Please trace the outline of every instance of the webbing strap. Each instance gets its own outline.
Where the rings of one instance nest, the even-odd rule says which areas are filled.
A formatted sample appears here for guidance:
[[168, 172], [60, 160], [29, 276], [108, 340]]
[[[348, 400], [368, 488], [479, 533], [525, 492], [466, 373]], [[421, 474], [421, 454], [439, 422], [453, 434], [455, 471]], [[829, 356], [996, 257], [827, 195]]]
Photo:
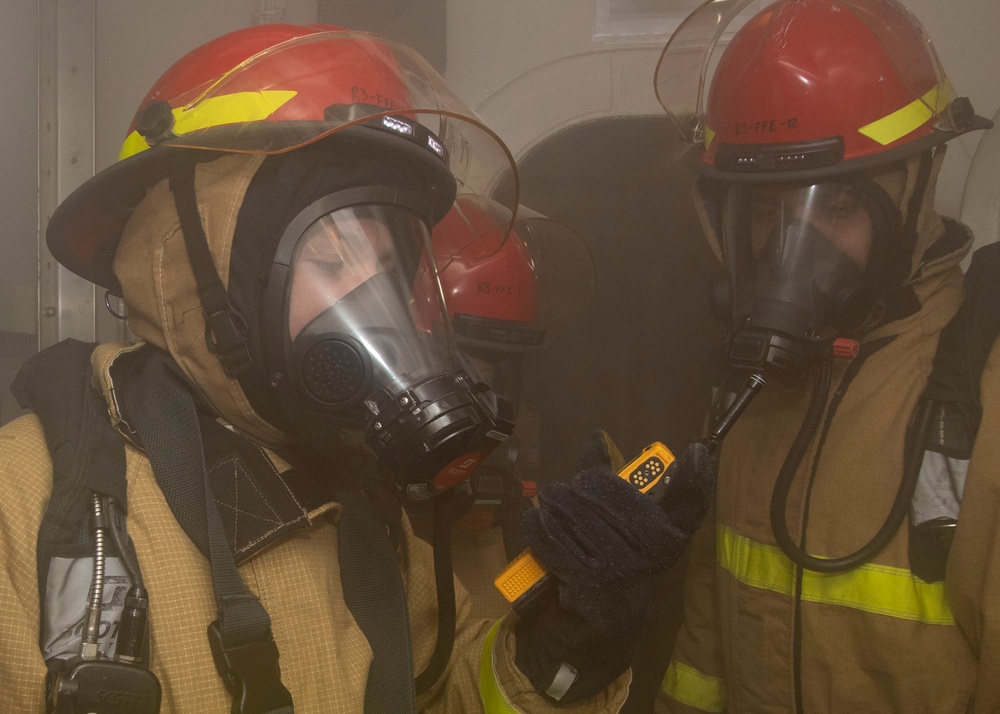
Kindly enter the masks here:
[[194, 402], [186, 379], [174, 361], [165, 353], [151, 349], [141, 368], [134, 371], [125, 383], [124, 402], [127, 413], [149, 459], [157, 482], [177, 521], [195, 542], [207, 542], [219, 619], [210, 627], [209, 637], [220, 673], [234, 697], [233, 712], [287, 714], [292, 712], [291, 696], [281, 682], [268, 614], [259, 601], [248, 590], [239, 575], [206, 476], [200, 429]]
[[199, 298], [203, 308], [206, 328], [205, 338], [209, 350], [218, 357], [229, 377], [238, 377], [249, 369], [252, 362], [247, 345], [248, 328], [245, 319], [232, 305], [214, 264], [197, 205], [194, 162], [182, 165], [170, 178], [169, 183], [183, 234], [184, 243], [196, 282]]
[[404, 589], [398, 563], [388, 531], [363, 493], [359, 491], [339, 491], [336, 497], [343, 508], [338, 523], [338, 555], [341, 568], [341, 579], [345, 602], [372, 649], [373, 659], [369, 670], [365, 696], [365, 713], [370, 714], [416, 712], [416, 704], [409, 622]]

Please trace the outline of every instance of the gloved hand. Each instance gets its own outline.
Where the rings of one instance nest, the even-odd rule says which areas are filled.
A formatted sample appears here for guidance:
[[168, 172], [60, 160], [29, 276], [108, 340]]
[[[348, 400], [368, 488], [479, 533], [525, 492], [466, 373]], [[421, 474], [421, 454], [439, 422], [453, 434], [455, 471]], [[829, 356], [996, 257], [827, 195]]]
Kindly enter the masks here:
[[527, 512], [523, 519], [524, 536], [534, 555], [559, 582], [559, 596], [536, 613], [517, 622], [515, 663], [539, 691], [564, 704], [600, 692], [628, 668], [661, 577], [680, 555], [689, 537], [699, 525], [714, 492], [714, 462], [706, 445], [696, 441], [680, 457], [660, 505], [611, 472], [609, 465], [616, 450], [602, 431], [586, 446], [581, 469], [570, 484], [558, 483], [544, 487], [539, 494], [540, 507]]

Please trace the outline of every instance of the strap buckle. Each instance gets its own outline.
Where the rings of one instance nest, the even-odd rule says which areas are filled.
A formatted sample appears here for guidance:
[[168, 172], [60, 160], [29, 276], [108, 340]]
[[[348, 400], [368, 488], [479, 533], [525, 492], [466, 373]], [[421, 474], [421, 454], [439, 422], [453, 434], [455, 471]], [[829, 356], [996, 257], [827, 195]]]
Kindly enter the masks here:
[[219, 358], [227, 374], [232, 377], [237, 377], [245, 373], [253, 363], [247, 345], [248, 326], [241, 314], [229, 303], [228, 298], [223, 297], [218, 309], [212, 309], [206, 304], [204, 311], [206, 326], [206, 340], [209, 350]]
[[232, 714], [264, 714], [272, 712], [292, 712], [292, 696], [280, 680], [279, 652], [270, 632], [263, 638], [226, 648], [219, 619], [208, 626], [208, 638], [216, 667], [233, 699]]

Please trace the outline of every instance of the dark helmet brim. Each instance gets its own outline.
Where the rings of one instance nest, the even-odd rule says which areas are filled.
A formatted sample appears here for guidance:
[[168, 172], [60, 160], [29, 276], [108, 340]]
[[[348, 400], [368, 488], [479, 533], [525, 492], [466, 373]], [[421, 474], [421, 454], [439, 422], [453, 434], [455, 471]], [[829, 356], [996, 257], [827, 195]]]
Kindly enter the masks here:
[[[58, 262], [74, 273], [121, 297], [121, 287], [113, 271], [114, 256], [129, 218], [151, 187], [174, 173], [183, 165], [217, 158], [225, 152], [178, 146], [166, 142], [119, 161], [98, 173], [71, 193], [57, 208], [47, 226], [46, 239], [49, 250]], [[319, 134], [315, 141], [361, 140], [374, 147], [382, 147], [391, 152], [404, 152], [414, 156], [426, 169], [429, 183], [436, 198], [430, 219], [435, 222], [445, 215], [455, 196], [455, 180], [445, 163], [428, 151], [416, 147], [400, 138], [362, 125], [340, 127], [328, 135]]]
[[75, 190], [57, 207], [46, 227], [46, 243], [51, 254], [58, 262], [74, 273], [120, 296], [121, 287], [113, 271], [113, 260], [125, 226], [133, 210], [137, 207], [151, 187], [168, 176], [180, 166], [208, 153], [163, 145], [154, 147], [115, 163], [98, 173]]

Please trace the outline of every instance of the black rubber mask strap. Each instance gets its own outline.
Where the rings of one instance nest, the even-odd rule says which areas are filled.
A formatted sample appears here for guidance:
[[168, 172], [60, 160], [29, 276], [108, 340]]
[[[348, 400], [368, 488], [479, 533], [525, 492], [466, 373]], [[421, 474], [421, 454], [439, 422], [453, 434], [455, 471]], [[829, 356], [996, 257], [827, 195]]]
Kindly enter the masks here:
[[227, 375], [234, 378], [244, 374], [251, 365], [251, 359], [247, 344], [247, 324], [244, 318], [232, 305], [214, 264], [198, 208], [195, 186], [195, 163], [187, 163], [170, 176], [169, 182], [180, 223], [188, 256], [196, 281], [199, 298], [203, 307], [206, 326], [205, 338], [208, 348], [221, 362]]

